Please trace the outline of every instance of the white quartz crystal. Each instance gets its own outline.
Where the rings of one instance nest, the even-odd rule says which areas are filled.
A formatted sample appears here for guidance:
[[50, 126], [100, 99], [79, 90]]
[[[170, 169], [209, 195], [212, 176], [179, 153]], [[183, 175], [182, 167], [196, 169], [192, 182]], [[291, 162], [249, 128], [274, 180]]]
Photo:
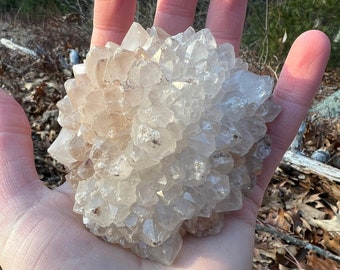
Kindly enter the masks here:
[[82, 215], [85, 226], [93, 233], [112, 243], [117, 243], [143, 257], [165, 264], [171, 264], [179, 253], [185, 232], [198, 236], [204, 236], [219, 232], [223, 225], [223, 212], [241, 209], [243, 192], [251, 187], [261, 170], [263, 160], [270, 152], [269, 139], [266, 135], [266, 122], [272, 121], [281, 109], [270, 100], [273, 84], [272, 79], [266, 76], [258, 76], [246, 70], [248, 65], [234, 55], [234, 48], [229, 44], [218, 45], [208, 28], [197, 32], [190, 28], [183, 33], [171, 37], [162, 30], [154, 27], [147, 31], [135, 22], [120, 46], [110, 42], [104, 47], [93, 48], [87, 56], [85, 63], [73, 66], [75, 78], [65, 83], [67, 95], [58, 104], [60, 112], [59, 119], [62, 129], [60, 135], [49, 149], [50, 154], [69, 168], [69, 173], [66, 177], [76, 189], [74, 211]]

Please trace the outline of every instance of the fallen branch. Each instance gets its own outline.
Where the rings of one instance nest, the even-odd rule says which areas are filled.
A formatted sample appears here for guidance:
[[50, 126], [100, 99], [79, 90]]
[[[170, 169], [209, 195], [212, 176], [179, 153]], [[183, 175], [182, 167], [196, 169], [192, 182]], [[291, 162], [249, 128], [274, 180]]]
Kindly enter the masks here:
[[340, 170], [336, 168], [317, 161], [305, 156], [304, 156], [298, 152], [288, 151], [287, 151], [283, 157], [282, 161], [281, 162], [285, 164], [287, 164], [294, 169], [300, 172], [307, 174], [315, 174], [322, 177], [326, 178], [329, 180], [340, 183]]
[[1, 44], [8, 48], [12, 50], [18, 51], [26, 55], [28, 55], [35, 58], [38, 58], [38, 56], [36, 52], [32, 50], [14, 43], [11, 41], [5, 38], [1, 38], [0, 41]]
[[326, 258], [327, 258], [331, 259], [340, 263], [340, 256], [338, 256], [330, 252], [312, 244], [301, 240], [274, 229], [274, 228], [258, 224], [256, 224], [256, 230], [266, 232], [285, 241], [286, 243], [301, 247], [302, 247], [313, 252]]

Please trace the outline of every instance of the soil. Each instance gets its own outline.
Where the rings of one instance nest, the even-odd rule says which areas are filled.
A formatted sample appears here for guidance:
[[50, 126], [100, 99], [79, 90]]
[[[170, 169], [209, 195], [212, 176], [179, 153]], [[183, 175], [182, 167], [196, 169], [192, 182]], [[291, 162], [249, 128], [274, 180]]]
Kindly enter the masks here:
[[[57, 121], [58, 112], [56, 104], [65, 94], [63, 83], [72, 76], [72, 69], [68, 57], [69, 49], [77, 49], [81, 62], [87, 53], [90, 37], [90, 30], [79, 17], [72, 15], [48, 20], [35, 24], [9, 19], [0, 19], [0, 37], [8, 39], [17, 44], [33, 50], [39, 54], [37, 58], [6, 48], [0, 44], [0, 87], [9, 92], [21, 105], [26, 113], [31, 125], [36, 167], [41, 179], [48, 187], [52, 189], [62, 184], [67, 171], [64, 167], [49, 156], [46, 151], [61, 129]], [[282, 163], [275, 173], [266, 193], [263, 204], [258, 215], [256, 237], [254, 252], [253, 269], [340, 269], [340, 261], [329, 256], [328, 252], [340, 257], [340, 184], [315, 175], [301, 173]], [[321, 118], [311, 114], [306, 119], [307, 128], [303, 135], [302, 153], [309, 156], [316, 150], [321, 149], [329, 152], [330, 160], [339, 160], [340, 152], [340, 124], [339, 119]], [[325, 72], [321, 87], [314, 102], [319, 102], [340, 88], [340, 67]], [[276, 78], [276, 70], [282, 61], [276, 65], [272, 63], [263, 66], [258, 64], [259, 60], [254, 52], [246, 52], [241, 56], [251, 63], [250, 70], [260, 74], [268, 74]], [[289, 237], [315, 245], [325, 252], [323, 256], [314, 252], [299, 243], [292, 242], [277, 235], [276, 231], [280, 232]], [[335, 163], [328, 162], [337, 170]], [[264, 227], [271, 230], [264, 232]]]

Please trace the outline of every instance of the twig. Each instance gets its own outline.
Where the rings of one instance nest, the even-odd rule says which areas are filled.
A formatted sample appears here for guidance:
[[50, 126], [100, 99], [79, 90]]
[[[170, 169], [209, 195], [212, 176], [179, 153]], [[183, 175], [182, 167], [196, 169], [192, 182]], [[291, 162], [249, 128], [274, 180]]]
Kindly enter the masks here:
[[267, 226], [256, 224], [256, 230], [266, 232], [279, 238], [285, 241], [286, 243], [302, 247], [313, 252], [318, 254], [326, 258], [329, 258], [334, 260], [340, 263], [340, 256], [338, 256], [328, 251], [321, 248], [310, 243], [305, 242], [301, 240], [286, 234]]
[[5, 38], [1, 38], [0, 41], [0, 43], [4, 45], [6, 47], [13, 50], [18, 51], [22, 53], [30, 56], [36, 58], [38, 58], [38, 56], [36, 52], [32, 50], [14, 43], [11, 41]]
[[302, 270], [304, 270], [299, 261], [298, 260], [290, 250], [289, 248], [285, 247], [285, 251], [289, 254], [291, 258], [287, 257], [288, 261], [292, 262], [293, 263], [297, 266], [297, 269]]
[[322, 177], [334, 182], [340, 183], [340, 170], [336, 168], [322, 163], [307, 157], [297, 152], [293, 152], [289, 150], [285, 153], [281, 162], [290, 166], [298, 171], [302, 172], [306, 174], [315, 174]]
[[269, 30], [268, 26], [269, 24], [269, 0], [266, 0], [265, 20], [265, 24], [264, 28], [265, 34], [262, 44], [261, 54], [260, 58], [261, 66], [262, 69], [266, 64], [267, 60], [269, 51], [269, 36], [268, 38]]
[[275, 78], [276, 82], [278, 81], [278, 76], [276, 71], [269, 65], [265, 66], [273, 73]]

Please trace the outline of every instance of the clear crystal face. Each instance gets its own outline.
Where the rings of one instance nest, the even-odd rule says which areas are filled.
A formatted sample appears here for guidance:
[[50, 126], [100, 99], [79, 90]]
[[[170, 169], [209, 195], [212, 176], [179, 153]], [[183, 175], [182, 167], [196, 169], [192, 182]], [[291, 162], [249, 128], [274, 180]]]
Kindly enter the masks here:
[[49, 149], [50, 154], [69, 168], [70, 172], [66, 177], [75, 187], [75, 198], [74, 211], [82, 215], [85, 226], [93, 233], [109, 242], [117, 243], [143, 257], [165, 264], [171, 264], [181, 249], [183, 236], [186, 232], [198, 236], [204, 236], [220, 232], [223, 225], [223, 213], [242, 208], [242, 192], [250, 187], [262, 167], [262, 161], [270, 152], [269, 139], [266, 135], [266, 122], [272, 121], [281, 109], [270, 100], [273, 84], [272, 78], [254, 75], [246, 70], [247, 65], [235, 57], [233, 47], [228, 44], [218, 46], [210, 31], [205, 29], [195, 33], [191, 27], [183, 33], [171, 37], [162, 30], [154, 27], [146, 31], [139, 24], [134, 23], [120, 46], [110, 42], [104, 47], [93, 48], [88, 54], [85, 62], [74, 67], [75, 78], [65, 83], [67, 96], [58, 103], [60, 114], [58, 120], [62, 127], [59, 136]]

